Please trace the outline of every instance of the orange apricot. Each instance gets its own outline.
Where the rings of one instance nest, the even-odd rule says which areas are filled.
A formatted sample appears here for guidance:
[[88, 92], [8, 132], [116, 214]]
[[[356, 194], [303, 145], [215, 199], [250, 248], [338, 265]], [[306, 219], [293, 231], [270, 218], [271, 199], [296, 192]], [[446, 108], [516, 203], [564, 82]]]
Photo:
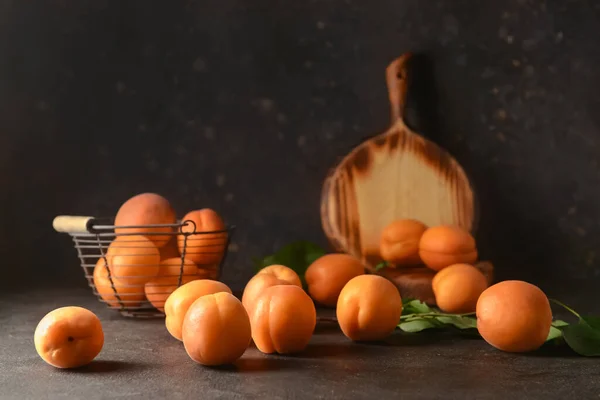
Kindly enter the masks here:
[[389, 262], [391, 266], [411, 266], [421, 264], [421, 260], [419, 254], [419, 242], [427, 227], [426, 225], [419, 221], [411, 219], [401, 219], [393, 222], [386, 226], [382, 232], [380, 243], [380, 254], [384, 261]]
[[478, 298], [487, 287], [487, 280], [483, 273], [474, 266], [467, 264], [454, 264], [443, 269], [436, 274], [432, 281], [432, 288], [434, 293], [437, 306], [442, 310], [449, 313], [467, 313], [475, 311]]
[[56, 309], [45, 315], [36, 327], [34, 335], [34, 343], [37, 352], [44, 361], [57, 368], [76, 368], [89, 364], [100, 352], [104, 343], [104, 336], [101, 322], [93, 312], [81, 307], [70, 306]]
[[140, 285], [131, 285], [125, 284], [112, 275], [109, 277], [110, 269], [107, 268], [104, 258], [100, 258], [97, 262], [93, 274], [93, 282], [97, 293], [105, 303], [112, 307], [139, 307], [144, 299], [144, 288]]
[[138, 235], [130, 236], [118, 236], [109, 246], [106, 255], [108, 261], [111, 274], [120, 282], [127, 285], [141, 285], [141, 286], [155, 277], [158, 273], [160, 265], [160, 254], [154, 243], [144, 236]]
[[225, 224], [219, 215], [212, 209], [206, 208], [189, 212], [183, 217], [182, 221], [191, 221], [194, 223], [183, 226], [181, 230], [185, 233], [197, 232], [186, 237], [183, 235], [178, 235], [177, 241], [180, 254], [184, 254], [185, 247], [185, 257], [196, 263], [198, 267], [209, 266], [220, 263], [222, 257], [225, 250], [225, 245], [227, 241], [227, 232], [210, 233], [210, 232], [225, 231]]
[[300, 287], [293, 285], [278, 285], [266, 288], [262, 294], [256, 300], [253, 311], [251, 314], [252, 338], [260, 351], [268, 354], [276, 352], [280, 354], [296, 353], [305, 349], [309, 342], [316, 325], [316, 310], [314, 304], [310, 298]]
[[214, 366], [232, 363], [241, 357], [250, 344], [251, 338], [251, 327], [248, 315], [240, 301], [230, 293], [223, 292], [202, 296], [191, 304], [184, 318], [182, 329], [182, 337], [185, 349], [189, 356], [198, 363], [205, 365]]
[[379, 275], [361, 275], [350, 280], [343, 289], [338, 300], [336, 312], [338, 322], [343, 333], [353, 341], [365, 341], [380, 340], [390, 335], [399, 323], [402, 310], [402, 301], [399, 291], [393, 283]]
[[301, 287], [301, 281], [297, 274], [289, 268], [281, 265], [273, 265], [262, 269], [247, 283], [242, 296], [242, 303], [250, 315], [253, 309], [253, 304], [258, 296], [263, 293], [266, 288], [277, 285], [292, 285]]
[[[176, 224], [176, 215], [168, 200], [158, 194], [152, 193], [144, 193], [135, 196], [123, 203], [117, 213], [115, 220], [115, 226], [133, 226], [157, 224]], [[146, 235], [157, 247], [165, 246], [171, 237], [170, 235], [155, 235], [151, 233], [171, 233], [175, 230], [171, 227], [141, 227], [137, 228], [115, 228], [116, 234], [129, 234], [138, 233], [142, 235]]]
[[315, 301], [323, 305], [331, 307], [335, 307], [340, 293], [345, 285], [354, 277], [364, 274], [364, 266], [358, 259], [346, 254], [327, 254], [314, 261], [308, 268], [305, 274], [305, 278], [308, 288], [308, 292]]
[[422, 261], [431, 269], [438, 271], [452, 264], [464, 263], [471, 264], [477, 260], [477, 250], [474, 238], [468, 231], [456, 226], [444, 225], [432, 227], [424, 232], [419, 243], [419, 255]]
[[159, 310], [164, 312], [164, 305], [170, 294], [180, 286], [189, 282], [199, 279], [198, 273], [198, 269], [192, 261], [185, 259], [182, 265], [182, 259], [179, 257], [163, 260], [160, 264], [160, 268], [156, 277], [145, 284], [145, 291], [146, 297], [151, 304]]
[[486, 342], [498, 349], [509, 352], [524, 352], [536, 350], [544, 344], [548, 335], [552, 321], [552, 313], [549, 302], [543, 291], [536, 286], [523, 281], [511, 280], [513, 281], [504, 281], [491, 286], [482, 293], [477, 303], [476, 310], [478, 331]]
[[165, 324], [167, 329], [172, 336], [179, 340], [182, 340], [182, 327], [185, 315], [192, 303], [199, 298], [206, 295], [222, 292], [232, 293], [230, 288], [222, 282], [205, 279], [192, 281], [181, 286], [171, 293], [164, 304], [164, 311], [166, 315]]

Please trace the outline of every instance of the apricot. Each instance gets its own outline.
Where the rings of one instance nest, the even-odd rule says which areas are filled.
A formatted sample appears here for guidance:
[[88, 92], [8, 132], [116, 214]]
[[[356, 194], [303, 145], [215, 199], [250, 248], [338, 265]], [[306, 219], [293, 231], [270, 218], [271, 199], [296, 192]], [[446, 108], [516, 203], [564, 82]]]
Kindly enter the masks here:
[[421, 259], [419, 255], [419, 242], [427, 227], [426, 225], [419, 221], [411, 219], [401, 219], [393, 222], [385, 227], [382, 233], [380, 243], [380, 254], [382, 258], [393, 266], [401, 266], [405, 265], [410, 266], [421, 264]]
[[242, 296], [242, 303], [250, 315], [253, 309], [253, 305], [257, 297], [264, 292], [266, 288], [277, 285], [292, 285], [301, 287], [301, 281], [297, 274], [289, 268], [281, 265], [273, 265], [262, 269], [247, 283]]
[[206, 295], [222, 292], [231, 293], [230, 287], [218, 281], [203, 279], [192, 281], [181, 286], [171, 293], [164, 304], [164, 311], [166, 315], [165, 324], [167, 329], [172, 336], [179, 340], [182, 340], [182, 327], [185, 315], [192, 303], [199, 298]]
[[205, 265], [209, 265], [219, 264], [225, 250], [225, 245], [227, 241], [227, 232], [207, 233], [208, 232], [225, 231], [225, 225], [220, 216], [212, 209], [203, 209], [192, 211], [185, 215], [182, 221], [191, 221], [195, 224], [189, 224], [181, 228], [182, 232], [196, 232], [195, 234], [187, 235], [187, 239], [182, 235], [178, 235], [177, 240], [180, 254], [183, 254], [185, 246], [185, 256], [189, 259], [197, 264], [199, 268]]
[[170, 294], [180, 286], [189, 282], [199, 279], [198, 268], [192, 261], [185, 259], [182, 266], [182, 260], [180, 257], [167, 259], [161, 262], [159, 271], [156, 277], [145, 284], [145, 291], [146, 297], [151, 304], [159, 310], [164, 312], [164, 305]]
[[109, 270], [106, 266], [104, 258], [100, 258], [96, 264], [93, 274], [93, 280], [96, 291], [102, 300], [112, 307], [139, 307], [144, 299], [144, 288], [140, 285], [128, 285], [123, 283], [113, 276], [109, 277]]
[[423, 234], [419, 243], [419, 255], [423, 262], [431, 269], [438, 271], [452, 264], [464, 263], [471, 264], [475, 262], [478, 256], [475, 241], [471, 234], [467, 231], [459, 227], [447, 225], [442, 225], [427, 229]]
[[280, 354], [296, 353], [305, 349], [310, 340], [316, 325], [316, 310], [313, 302], [301, 287], [293, 285], [278, 285], [266, 288], [262, 294], [257, 298], [251, 316], [252, 338], [260, 351], [268, 354], [276, 352]]
[[104, 336], [101, 322], [93, 312], [81, 307], [70, 306], [56, 309], [50, 312], [43, 317], [35, 329], [34, 340], [36, 351], [45, 362], [57, 368], [76, 368], [89, 364], [100, 352], [104, 343]]
[[199, 298], [192, 303], [184, 318], [182, 329], [182, 336], [185, 349], [189, 356], [198, 363], [210, 366], [229, 364], [240, 358], [248, 347], [251, 340], [251, 327], [248, 315], [240, 301], [230, 293], [226, 292], [213, 293]]
[[331, 307], [335, 307], [340, 293], [348, 281], [357, 276], [364, 274], [364, 266], [359, 260], [351, 256], [344, 254], [329, 254], [321, 257], [314, 261], [308, 268], [305, 274], [305, 278], [308, 288], [308, 292], [315, 301], [323, 305]]
[[436, 274], [432, 281], [432, 286], [437, 306], [442, 310], [449, 313], [467, 313], [475, 311], [478, 298], [487, 287], [487, 280], [483, 273], [474, 266], [467, 264], [454, 264], [443, 269]]
[[348, 282], [341, 292], [338, 300], [336, 312], [338, 322], [343, 333], [353, 341], [365, 341], [380, 340], [390, 335], [399, 323], [402, 310], [402, 301], [399, 291], [393, 283], [379, 275], [362, 275], [354, 278]]
[[154, 243], [144, 236], [138, 235], [130, 236], [118, 236], [109, 246], [106, 255], [108, 261], [111, 274], [120, 282], [127, 285], [142, 285], [154, 278], [158, 273], [160, 265], [160, 254]]
[[176, 258], [180, 257], [180, 255], [177, 243], [177, 236], [172, 236], [167, 243], [163, 246], [159, 248], [160, 258], [161, 261], [172, 258]]
[[491, 286], [482, 293], [476, 305], [477, 327], [479, 332], [486, 342], [498, 349], [509, 352], [524, 352], [536, 350], [544, 344], [548, 335], [552, 321], [552, 313], [549, 302], [543, 291], [536, 286], [523, 281], [504, 281]]
[[[168, 200], [158, 194], [152, 193], [144, 193], [135, 196], [123, 203], [117, 213], [115, 220], [115, 226], [128, 226], [156, 224], [176, 224], [176, 215]], [[168, 242], [171, 237], [170, 235], [155, 235], [150, 233], [170, 233], [175, 230], [171, 227], [141, 227], [137, 228], [115, 228], [116, 234], [127, 234], [138, 233], [146, 236], [158, 247], [162, 247]]]

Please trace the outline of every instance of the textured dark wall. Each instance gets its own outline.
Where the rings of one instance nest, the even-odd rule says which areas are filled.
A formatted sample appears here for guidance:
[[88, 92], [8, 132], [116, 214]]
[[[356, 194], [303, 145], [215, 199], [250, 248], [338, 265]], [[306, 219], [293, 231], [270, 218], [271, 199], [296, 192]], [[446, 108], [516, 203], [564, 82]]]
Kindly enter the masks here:
[[4, 1], [0, 1], [0, 235], [3, 285], [13, 287], [42, 277], [62, 283], [84, 284], [69, 237], [53, 232], [50, 221], [58, 213], [113, 215], [122, 201], [139, 192], [156, 191], [168, 197], [180, 213], [199, 207], [213, 207], [239, 227], [224, 279], [239, 288], [251, 274], [250, 257], [265, 254], [295, 238], [324, 242], [318, 211], [320, 185], [328, 169], [360, 139], [385, 130], [389, 116], [383, 70], [389, 61], [408, 50], [424, 53], [429, 61], [439, 103], [432, 138], [452, 152], [473, 177], [481, 203], [482, 216], [478, 236], [481, 255], [495, 262], [501, 278], [524, 278], [545, 284], [600, 280], [600, 94], [600, 53], [597, 39], [600, 34], [600, 1], [382, 1], [165, 1]]

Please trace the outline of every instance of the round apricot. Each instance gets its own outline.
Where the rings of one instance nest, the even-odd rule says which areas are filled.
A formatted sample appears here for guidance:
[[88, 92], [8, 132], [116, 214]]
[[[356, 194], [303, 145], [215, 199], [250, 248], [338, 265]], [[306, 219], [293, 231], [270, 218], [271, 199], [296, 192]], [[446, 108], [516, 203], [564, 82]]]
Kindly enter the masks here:
[[281, 265], [272, 265], [261, 270], [247, 283], [242, 296], [242, 303], [250, 315], [254, 307], [253, 305], [257, 297], [263, 293], [266, 288], [277, 285], [292, 285], [301, 287], [301, 282], [297, 274], [289, 268]]
[[467, 231], [459, 227], [447, 225], [433, 226], [424, 232], [419, 243], [419, 255], [424, 264], [434, 270], [438, 271], [452, 264], [464, 263], [471, 264], [475, 262], [478, 256], [475, 241], [472, 235]]
[[[168, 200], [158, 194], [152, 193], [144, 193], [135, 196], [123, 203], [117, 213], [115, 220], [115, 226], [135, 226], [157, 224], [176, 224], [176, 215]], [[135, 228], [115, 228], [116, 234], [129, 234], [138, 233], [146, 236], [158, 247], [162, 247], [168, 242], [171, 237], [170, 235], [156, 235], [152, 233], [171, 233], [174, 229], [171, 227], [139, 227]]]
[[315, 301], [323, 305], [331, 307], [335, 307], [340, 293], [348, 281], [357, 276], [364, 274], [364, 266], [359, 260], [349, 255], [343, 254], [329, 254], [321, 257], [314, 261], [308, 268], [305, 274], [305, 278], [308, 288], [308, 292]]
[[145, 284], [145, 291], [146, 297], [151, 304], [159, 310], [164, 312], [164, 305], [170, 294], [180, 286], [189, 282], [199, 279], [198, 269], [192, 261], [185, 259], [182, 265], [182, 259], [180, 258], [172, 258], [164, 260], [160, 263], [160, 268], [156, 277]]
[[96, 264], [93, 274], [93, 280], [96, 291], [103, 301], [112, 307], [139, 307], [144, 299], [144, 288], [140, 285], [128, 285], [123, 283], [113, 276], [109, 276], [110, 269], [107, 268], [104, 258], [100, 258]]
[[182, 221], [189, 221], [194, 222], [182, 227], [181, 231], [185, 233], [194, 233], [187, 236], [181, 235], [177, 235], [178, 247], [180, 254], [184, 254], [185, 247], [185, 257], [196, 263], [200, 269], [204, 264], [209, 266], [219, 263], [225, 250], [225, 245], [227, 241], [227, 234], [225, 231], [225, 224], [219, 215], [212, 209], [206, 208], [189, 212], [183, 217]]
[[524, 352], [536, 350], [544, 344], [548, 335], [552, 321], [552, 313], [549, 302], [543, 291], [536, 286], [523, 281], [504, 281], [491, 286], [482, 293], [477, 303], [476, 310], [478, 331], [487, 343], [501, 350], [509, 352]]
[[230, 288], [221, 282], [206, 279], [192, 281], [181, 286], [171, 293], [164, 304], [164, 311], [166, 315], [165, 324], [167, 329], [172, 336], [179, 340], [182, 340], [182, 327], [185, 315], [192, 303], [199, 298], [206, 295], [222, 292], [232, 293]]
[[336, 314], [342, 332], [350, 339], [356, 341], [365, 341], [380, 340], [390, 335], [399, 323], [402, 310], [402, 300], [397, 288], [392, 282], [378, 275], [361, 275], [350, 280], [343, 289], [338, 300]]
[[109, 246], [106, 255], [108, 261], [111, 274], [118, 280], [124, 284], [129, 285], [142, 285], [154, 278], [158, 273], [160, 265], [160, 254], [154, 243], [144, 236], [138, 235], [130, 236], [118, 236]]
[[221, 292], [204, 296], [195, 300], [186, 313], [182, 329], [182, 336], [185, 350], [192, 359], [200, 364], [212, 366], [232, 363], [241, 357], [250, 344], [251, 338], [251, 327], [248, 315], [245, 309], [239, 300], [231, 294], [226, 292]]
[[467, 264], [454, 264], [443, 269], [436, 274], [432, 281], [432, 286], [437, 306], [442, 310], [449, 313], [469, 313], [475, 311], [478, 298], [487, 287], [487, 280], [483, 273], [474, 266]]
[[384, 261], [389, 262], [391, 266], [401, 266], [405, 265], [409, 266], [421, 264], [421, 260], [419, 254], [419, 242], [427, 227], [426, 225], [419, 221], [411, 219], [401, 219], [393, 222], [385, 227], [382, 233], [380, 243], [380, 254]]
[[45, 315], [37, 326], [34, 335], [34, 343], [37, 352], [44, 361], [57, 368], [75, 368], [89, 364], [100, 352], [104, 343], [104, 336], [100, 320], [93, 312], [81, 307], [70, 306], [56, 309]]
[[268, 354], [276, 352], [280, 354], [296, 353], [305, 349], [309, 342], [316, 325], [316, 310], [313, 302], [300, 286], [289, 285], [278, 285], [267, 288], [256, 300], [253, 311], [251, 314], [252, 338], [260, 351]]

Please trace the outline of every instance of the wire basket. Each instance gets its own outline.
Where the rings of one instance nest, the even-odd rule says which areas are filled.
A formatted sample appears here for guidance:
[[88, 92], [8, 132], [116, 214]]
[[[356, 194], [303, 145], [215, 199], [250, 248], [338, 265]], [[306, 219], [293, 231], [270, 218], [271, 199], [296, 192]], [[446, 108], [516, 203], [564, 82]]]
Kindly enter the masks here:
[[76, 216], [59, 216], [54, 219], [53, 226], [56, 231], [69, 234], [72, 238], [85, 276], [95, 295], [110, 308], [117, 310], [124, 316], [133, 317], [155, 317], [164, 315], [164, 304], [168, 296], [178, 287], [193, 280], [202, 279], [220, 279], [230, 240], [235, 229], [233, 225], [219, 231], [197, 231], [195, 223], [191, 220], [179, 221], [174, 224], [115, 226], [113, 219]]

